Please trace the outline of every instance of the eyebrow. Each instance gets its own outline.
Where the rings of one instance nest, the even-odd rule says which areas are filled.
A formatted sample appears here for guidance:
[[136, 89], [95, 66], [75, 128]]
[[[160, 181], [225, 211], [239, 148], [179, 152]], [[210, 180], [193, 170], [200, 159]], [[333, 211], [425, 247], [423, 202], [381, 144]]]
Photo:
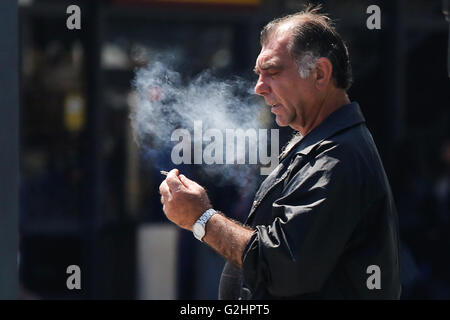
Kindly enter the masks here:
[[[282, 67], [275, 62], [266, 62], [262, 64], [260, 70], [278, 69]], [[261, 73], [256, 65], [253, 70], [254, 73], [258, 75]]]

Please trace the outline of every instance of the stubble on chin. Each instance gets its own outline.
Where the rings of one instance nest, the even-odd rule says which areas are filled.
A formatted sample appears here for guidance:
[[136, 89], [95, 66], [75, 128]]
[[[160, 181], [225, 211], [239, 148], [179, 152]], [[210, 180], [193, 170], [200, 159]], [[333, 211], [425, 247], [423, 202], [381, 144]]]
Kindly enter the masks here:
[[286, 118], [282, 116], [276, 115], [275, 120], [278, 126], [283, 127], [285, 127], [289, 125], [289, 123], [290, 122], [286, 121]]

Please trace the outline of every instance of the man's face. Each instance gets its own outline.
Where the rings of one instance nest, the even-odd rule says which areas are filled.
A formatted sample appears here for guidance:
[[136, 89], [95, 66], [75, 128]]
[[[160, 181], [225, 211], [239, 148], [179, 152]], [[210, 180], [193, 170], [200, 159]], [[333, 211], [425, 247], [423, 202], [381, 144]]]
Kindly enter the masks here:
[[266, 103], [272, 107], [270, 111], [276, 115], [276, 121], [279, 126], [290, 126], [297, 131], [299, 126], [304, 126], [307, 117], [314, 103], [314, 94], [315, 90], [311, 75], [307, 79], [302, 79], [298, 71], [298, 66], [288, 53], [287, 45], [289, 40], [287, 31], [283, 36], [280, 32], [276, 32], [276, 34], [272, 35], [262, 49], [256, 61], [255, 72], [260, 76], [255, 87], [255, 93], [264, 97]]

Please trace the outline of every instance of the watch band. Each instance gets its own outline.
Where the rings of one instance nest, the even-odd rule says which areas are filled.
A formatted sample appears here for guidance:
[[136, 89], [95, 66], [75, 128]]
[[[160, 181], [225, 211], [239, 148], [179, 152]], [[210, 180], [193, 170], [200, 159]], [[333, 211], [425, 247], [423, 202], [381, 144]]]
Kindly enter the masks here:
[[211, 208], [211, 209], [206, 210], [199, 218], [195, 223], [194, 226], [196, 225], [200, 226], [203, 230], [201, 231], [203, 231], [201, 235], [196, 234], [195, 230], [193, 229], [194, 237], [201, 241], [204, 236], [206, 232], [205, 228], [206, 224], [213, 215], [217, 213], [217, 211]]
[[212, 215], [216, 213], [216, 210], [215, 210], [211, 208], [211, 209], [206, 210], [200, 217], [197, 221], [198, 222], [204, 224], [202, 225], [206, 225], [207, 221], [211, 218]]

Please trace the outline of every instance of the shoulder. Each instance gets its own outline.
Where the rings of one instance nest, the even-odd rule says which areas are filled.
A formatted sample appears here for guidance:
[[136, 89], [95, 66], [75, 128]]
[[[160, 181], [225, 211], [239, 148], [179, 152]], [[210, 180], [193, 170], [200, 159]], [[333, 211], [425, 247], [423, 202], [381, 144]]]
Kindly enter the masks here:
[[306, 154], [298, 154], [302, 159], [300, 165], [304, 174], [322, 174], [330, 177], [332, 181], [340, 182], [354, 186], [361, 186], [368, 173], [368, 165], [369, 167], [367, 152], [370, 148], [368, 145], [365, 137], [364, 126], [361, 126], [361, 128], [357, 127], [349, 129], [344, 132], [326, 139], [318, 143]]
[[317, 147], [312, 157], [316, 159], [319, 163], [337, 163], [334, 167], [334, 174], [342, 180], [352, 185], [359, 192], [363, 192], [369, 198], [386, 195], [390, 189], [387, 177], [380, 157], [377, 148], [367, 127], [363, 125], [351, 129], [341, 134], [332, 137], [321, 142]]
[[379, 161], [377, 149], [370, 133], [365, 125], [361, 124], [326, 139], [322, 141], [314, 148], [312, 157], [318, 159], [336, 159], [339, 163], [341, 168], [351, 171], [360, 170], [364, 170], [368, 167]]
[[355, 181], [358, 177], [354, 172], [353, 161], [352, 160], [355, 156], [351, 146], [344, 145], [333, 140], [326, 140], [316, 145], [307, 153], [297, 153], [294, 157], [288, 169], [289, 173], [286, 183], [289, 191], [309, 184], [328, 188], [332, 186], [341, 186], [345, 185], [352, 186], [359, 185], [359, 182]]

